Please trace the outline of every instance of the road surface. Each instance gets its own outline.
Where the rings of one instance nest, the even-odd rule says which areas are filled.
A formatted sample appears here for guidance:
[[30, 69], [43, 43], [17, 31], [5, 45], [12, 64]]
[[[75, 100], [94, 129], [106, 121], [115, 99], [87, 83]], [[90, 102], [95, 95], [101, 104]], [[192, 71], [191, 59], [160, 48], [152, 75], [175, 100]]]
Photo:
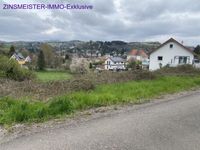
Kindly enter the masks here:
[[107, 150], [159, 150], [200, 150], [200, 93], [197, 92], [193, 94], [181, 97], [168, 101], [163, 101], [155, 102], [152, 104], [145, 104], [119, 113], [108, 115], [103, 117], [90, 120], [76, 125], [63, 127], [26, 136], [19, 137], [6, 143], [0, 144], [0, 150]]

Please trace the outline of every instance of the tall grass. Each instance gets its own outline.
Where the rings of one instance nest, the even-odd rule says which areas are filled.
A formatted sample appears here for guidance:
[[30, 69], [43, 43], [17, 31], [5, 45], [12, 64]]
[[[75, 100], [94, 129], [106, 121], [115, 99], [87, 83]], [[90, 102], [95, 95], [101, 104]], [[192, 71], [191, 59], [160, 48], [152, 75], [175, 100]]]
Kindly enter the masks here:
[[57, 98], [48, 103], [38, 102], [31, 103], [26, 101], [20, 100], [14, 100], [7, 98], [1, 99], [0, 102], [0, 124], [7, 124], [9, 125], [14, 123], [27, 122], [34, 122], [43, 121], [50, 118], [55, 117], [59, 115], [65, 114], [69, 114], [73, 111], [71, 102], [65, 98], [59, 97], [60, 98]]
[[193, 87], [198, 87], [200, 84], [200, 77], [172, 77], [163, 77], [158, 79], [141, 81], [134, 81], [123, 83], [118, 83], [114, 84], [104, 85], [97, 86], [94, 90], [86, 92], [85, 91], [77, 92], [67, 95], [54, 98], [47, 103], [41, 102], [33, 102], [33, 103], [21, 100], [16, 100], [5, 98], [0, 99], [0, 124], [9, 124], [25, 122], [35, 122], [42, 121], [62, 115], [73, 113], [73, 112], [102, 106], [108, 106], [110, 105], [131, 103], [136, 104], [144, 102], [161, 95], [173, 93], [184, 90], [189, 89]]
[[103, 85], [99, 86], [93, 91], [87, 92], [89, 93], [83, 92], [77, 92], [65, 97], [72, 99], [75, 109], [85, 109], [95, 107], [104, 106], [122, 103], [141, 103], [150, 99], [164, 94], [168, 94], [173, 93], [191, 88], [200, 85], [200, 77], [193, 77], [195, 78], [187, 77], [162, 77], [162, 78], [154, 80], [140, 81], [133, 81], [125, 83], [119, 83], [107, 85]]

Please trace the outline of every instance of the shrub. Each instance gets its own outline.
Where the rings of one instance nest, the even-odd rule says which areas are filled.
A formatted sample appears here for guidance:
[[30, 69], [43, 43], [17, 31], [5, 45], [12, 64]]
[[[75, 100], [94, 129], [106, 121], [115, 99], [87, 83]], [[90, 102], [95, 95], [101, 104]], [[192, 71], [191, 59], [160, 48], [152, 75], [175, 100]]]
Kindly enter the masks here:
[[136, 75], [135, 80], [151, 80], [156, 78], [156, 74], [152, 72], [146, 71], [137, 71]]
[[154, 72], [157, 74], [164, 75], [193, 75], [200, 74], [200, 69], [196, 68], [195, 68], [191, 65], [179, 65], [181, 66], [174, 67], [170, 67], [166, 66]]
[[71, 73], [78, 74], [84, 74], [90, 71], [89, 66], [89, 61], [87, 59], [81, 58], [73, 58], [70, 65], [70, 69]]
[[83, 79], [79, 78], [81, 79], [75, 79], [70, 82], [70, 89], [72, 89], [72, 91], [78, 91], [82, 90], [86, 91], [95, 89], [95, 86], [93, 82], [91, 82], [93, 81], [88, 79], [82, 78]]
[[30, 71], [26, 69], [21, 67], [16, 61], [12, 59], [8, 59], [8, 58], [4, 56], [0, 56], [0, 77], [7, 78], [19, 81], [28, 80], [32, 79], [33, 77], [34, 79], [34, 74]]

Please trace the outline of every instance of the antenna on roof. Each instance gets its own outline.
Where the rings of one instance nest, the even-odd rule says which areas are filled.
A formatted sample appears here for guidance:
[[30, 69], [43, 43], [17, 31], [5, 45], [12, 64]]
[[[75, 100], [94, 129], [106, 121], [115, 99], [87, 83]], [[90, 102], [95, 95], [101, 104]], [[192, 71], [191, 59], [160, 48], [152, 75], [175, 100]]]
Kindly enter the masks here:
[[181, 42], [182, 46], [184, 43], [183, 39]]

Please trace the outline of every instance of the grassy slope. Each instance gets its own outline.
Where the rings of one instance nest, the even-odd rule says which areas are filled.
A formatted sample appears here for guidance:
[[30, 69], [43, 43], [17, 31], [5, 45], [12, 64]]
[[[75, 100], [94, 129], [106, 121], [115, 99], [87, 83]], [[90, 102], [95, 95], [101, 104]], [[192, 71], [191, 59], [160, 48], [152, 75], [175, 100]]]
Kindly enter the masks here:
[[78, 92], [74, 93], [69, 96], [65, 96], [69, 99], [73, 100], [74, 105], [75, 109], [85, 109], [94, 107], [111, 105], [115, 104], [124, 103], [141, 103], [155, 97], [165, 94], [169, 94], [185, 90], [200, 85], [200, 77], [165, 77], [158, 79], [154, 80], [140, 81], [133, 81], [125, 83], [120, 83], [107, 85], [103, 85], [96, 88], [95, 90], [88, 93], [84, 92]]
[[0, 123], [5, 125], [14, 123], [25, 122], [42, 121], [47, 119], [56, 117], [62, 115], [69, 114], [75, 111], [88, 109], [89, 108], [125, 103], [141, 103], [147, 101], [152, 98], [156, 97], [163, 94], [172, 93], [192, 88], [193, 87], [198, 87], [200, 84], [200, 77], [161, 77], [163, 78], [153, 80], [145, 81], [133, 81], [125, 83], [119, 83], [115, 84], [105, 85], [98, 86], [95, 90], [88, 92], [76, 92], [69, 95], [63, 96], [58, 97], [53, 99], [47, 103], [38, 102], [34, 103], [27, 102], [20, 100], [17, 101], [6, 98], [0, 99]]
[[62, 72], [50, 71], [40, 71], [42, 72], [37, 72], [35, 73], [38, 80], [44, 82], [52, 81], [65, 80], [69, 79], [73, 76], [72, 75], [66, 72]]

